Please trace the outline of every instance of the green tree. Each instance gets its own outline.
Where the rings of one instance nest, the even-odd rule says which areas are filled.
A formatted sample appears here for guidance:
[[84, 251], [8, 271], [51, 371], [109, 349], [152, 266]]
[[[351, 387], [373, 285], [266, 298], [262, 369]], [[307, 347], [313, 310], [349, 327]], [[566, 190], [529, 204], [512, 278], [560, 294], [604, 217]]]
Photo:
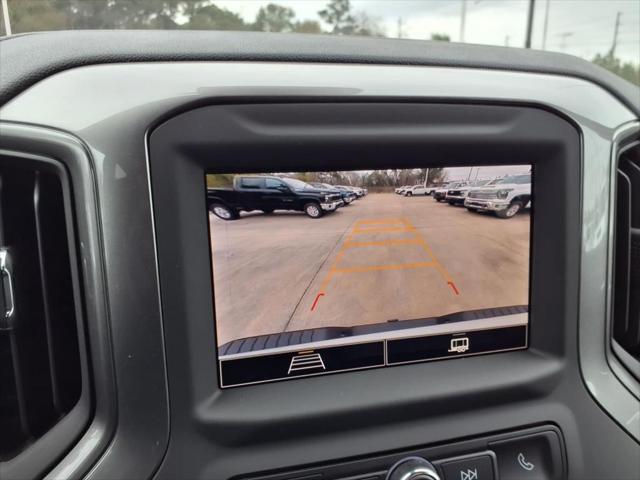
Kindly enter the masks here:
[[188, 17], [188, 21], [183, 24], [182, 28], [186, 29], [201, 30], [247, 30], [251, 28], [244, 21], [241, 16], [225, 8], [221, 8], [206, 1], [198, 1], [184, 9], [183, 14]]
[[342, 35], [381, 36], [385, 36], [384, 30], [377, 20], [371, 17], [366, 13], [361, 11], [357, 12], [352, 11], [350, 0], [331, 0], [324, 9], [317, 13], [323, 21], [331, 25], [332, 29], [330, 33]]
[[177, 28], [177, 24], [173, 19], [184, 4], [184, 0], [112, 0], [108, 1], [102, 0], [95, 1], [77, 0], [41, 0], [42, 3], [49, 3], [57, 10], [63, 13], [66, 18], [66, 29], [114, 29]]
[[450, 37], [448, 34], [438, 33], [435, 33], [431, 34], [430, 39], [433, 41], [443, 41], [448, 42], [450, 41]]
[[292, 31], [297, 33], [301, 33], [318, 34], [322, 33], [322, 29], [319, 22], [314, 20], [305, 20], [303, 21], [297, 21], [293, 26]]
[[331, 33], [338, 34], [353, 34], [355, 29], [355, 19], [352, 13], [351, 8], [350, 0], [331, 0], [324, 9], [318, 12], [318, 14], [323, 21], [332, 26], [332, 30]]
[[[35, 31], [59, 30], [66, 28], [67, 20], [66, 15], [55, 6], [52, 1], [32, 0], [8, 0], [7, 4], [8, 8], [12, 33], [19, 33]], [[2, 35], [7, 34], [4, 30], [4, 22], [0, 22]]]
[[236, 174], [206, 174], [206, 180], [207, 188], [228, 188], [233, 186], [233, 179]]
[[261, 7], [258, 12], [254, 24], [254, 29], [257, 30], [267, 32], [288, 32], [293, 30], [295, 13], [291, 8], [284, 7], [276, 4], [270, 3], [265, 7]]
[[[435, 183], [439, 183], [444, 181], [446, 176], [444, 168], [429, 168], [428, 171], [427, 185]], [[424, 178], [425, 172], [422, 178]]]
[[640, 86], [640, 65], [629, 62], [623, 63], [620, 58], [614, 56], [611, 51], [604, 55], [598, 53], [592, 61], [596, 64], [633, 83]]
[[385, 31], [378, 21], [364, 12], [356, 12], [354, 15], [354, 27], [352, 33], [354, 35], [366, 36], [385, 37]]

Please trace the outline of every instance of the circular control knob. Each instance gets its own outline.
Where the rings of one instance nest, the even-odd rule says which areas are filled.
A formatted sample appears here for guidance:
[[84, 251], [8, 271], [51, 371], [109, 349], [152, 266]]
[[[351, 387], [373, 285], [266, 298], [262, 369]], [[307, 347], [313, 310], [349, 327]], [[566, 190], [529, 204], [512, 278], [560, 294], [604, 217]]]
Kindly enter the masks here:
[[391, 467], [387, 475], [386, 480], [441, 480], [441, 478], [437, 472], [436, 468], [428, 461], [420, 457], [408, 457], [401, 460]]

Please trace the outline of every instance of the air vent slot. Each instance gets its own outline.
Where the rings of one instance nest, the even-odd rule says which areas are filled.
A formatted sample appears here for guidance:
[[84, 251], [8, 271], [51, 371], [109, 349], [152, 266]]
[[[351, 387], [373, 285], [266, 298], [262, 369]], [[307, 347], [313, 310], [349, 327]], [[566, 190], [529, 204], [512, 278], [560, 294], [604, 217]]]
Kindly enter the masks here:
[[82, 373], [78, 324], [77, 303], [74, 284], [69, 213], [65, 209], [65, 191], [60, 172], [45, 164], [39, 169], [34, 162], [25, 163], [28, 167], [0, 162], [0, 259], [3, 266], [0, 271], [0, 433], [0, 462], [8, 461], [17, 456], [49, 431], [71, 411], [82, 394]]
[[640, 142], [636, 141], [622, 151], [618, 159], [617, 182], [617, 204], [615, 232], [614, 298], [613, 311], [613, 339], [629, 354], [637, 359], [640, 358]]

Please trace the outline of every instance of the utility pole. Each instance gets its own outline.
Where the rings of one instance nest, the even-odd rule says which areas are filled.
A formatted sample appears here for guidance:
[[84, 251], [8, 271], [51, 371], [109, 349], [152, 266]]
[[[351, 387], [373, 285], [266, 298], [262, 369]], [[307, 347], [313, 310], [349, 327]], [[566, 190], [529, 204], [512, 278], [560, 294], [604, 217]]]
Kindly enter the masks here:
[[531, 47], [532, 32], [534, 11], [535, 0], [529, 0], [529, 6], [527, 20], [527, 25], [525, 43], [525, 48], [530, 49]]
[[618, 36], [620, 24], [620, 20], [622, 13], [623, 12], [618, 11], [616, 16], [616, 20], [614, 30], [614, 35], [612, 44], [609, 55], [612, 57], [614, 56], [617, 45]]
[[508, 35], [505, 36], [504, 46], [506, 47], [510, 46], [509, 45], [510, 36]]
[[397, 22], [397, 38], [403, 38], [403, 22], [402, 17], [398, 17]]
[[459, 40], [462, 44], [464, 41], [465, 26], [466, 20], [467, 4], [467, 0], [461, 0], [462, 2], [460, 28]]
[[548, 27], [549, 12], [549, 8], [550, 0], [546, 0], [545, 14], [543, 32], [542, 46], [542, 50], [545, 50], [546, 46], [547, 31]]
[[2, 8], [3, 12], [3, 20], [5, 31], [6, 36], [11, 36], [12, 34], [9, 14], [7, 0], [2, 0], [1, 3]]

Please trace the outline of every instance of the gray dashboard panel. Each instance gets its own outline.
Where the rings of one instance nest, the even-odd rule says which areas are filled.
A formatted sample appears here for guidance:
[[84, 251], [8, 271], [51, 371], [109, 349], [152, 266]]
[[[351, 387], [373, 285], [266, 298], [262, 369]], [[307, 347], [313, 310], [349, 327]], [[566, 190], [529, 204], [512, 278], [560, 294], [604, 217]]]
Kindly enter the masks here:
[[[0, 108], [0, 120], [52, 127], [74, 134], [87, 144], [95, 165], [101, 216], [116, 373], [120, 402], [135, 395], [135, 375], [156, 375], [157, 392], [147, 392], [150, 396], [165, 395], [163, 351], [137, 364], [133, 350], [136, 337], [148, 335], [159, 339], [162, 334], [146, 146], [146, 134], [155, 125], [172, 114], [197, 105], [242, 99], [339, 98], [371, 98], [508, 102], [538, 105], [557, 111], [579, 126], [583, 141], [583, 193], [582, 272], [580, 292], [580, 358], [585, 390], [632, 436], [640, 439], [640, 421], [636, 415], [638, 399], [616, 379], [606, 362], [586, 360], [606, 357], [606, 346], [601, 343], [607, 320], [607, 282], [609, 255], [608, 217], [610, 209], [612, 140], [620, 127], [636, 120], [636, 116], [603, 89], [585, 80], [541, 74], [437, 67], [266, 63], [183, 62], [171, 63], [101, 65], [73, 69], [47, 77]], [[567, 437], [582, 441], [568, 445], [573, 463], [581, 469], [569, 472], [572, 476], [603, 478], [616, 454], [632, 459], [638, 446], [605, 416], [596, 414], [584, 392], [567, 390], [569, 384], [550, 401], [540, 405], [547, 409], [544, 416], [565, 418], [575, 429]], [[326, 458], [364, 454], [373, 449], [390, 448], [419, 444], [429, 438], [427, 424], [403, 425], [364, 431], [360, 443], [342, 437], [317, 439], [323, 453], [311, 452], [302, 445], [285, 444], [291, 456], [316, 461]], [[120, 404], [118, 427], [107, 455], [93, 468], [90, 477], [129, 477], [138, 470], [129, 463], [134, 460], [127, 430], [136, 426], [136, 414], [131, 405]], [[218, 459], [200, 474], [217, 479], [217, 471], [231, 472], [235, 463], [244, 461], [242, 452], [220, 446], [210, 452]], [[500, 423], [516, 425], [536, 421], [535, 402], [503, 416]], [[251, 453], [256, 464], [268, 465], [282, 444]], [[169, 439], [157, 438], [157, 447], [147, 450], [158, 466]], [[634, 477], [633, 463], [618, 463], [617, 477]], [[608, 446], [592, 439], [605, 434]], [[580, 398], [579, 407], [561, 401]]]
[[574, 56], [555, 52], [448, 42], [387, 39], [372, 37], [251, 32], [172, 30], [84, 30], [37, 32], [1, 38], [0, 57], [3, 67], [0, 71], [0, 104], [4, 104], [18, 93], [44, 78], [61, 71], [89, 65], [134, 62], [184, 62], [191, 61], [214, 62], [230, 61], [241, 62], [262, 62], [434, 66], [536, 73], [579, 78], [592, 82], [610, 92], [637, 115], [640, 111], [640, 90], [627, 81], [592, 63]]

